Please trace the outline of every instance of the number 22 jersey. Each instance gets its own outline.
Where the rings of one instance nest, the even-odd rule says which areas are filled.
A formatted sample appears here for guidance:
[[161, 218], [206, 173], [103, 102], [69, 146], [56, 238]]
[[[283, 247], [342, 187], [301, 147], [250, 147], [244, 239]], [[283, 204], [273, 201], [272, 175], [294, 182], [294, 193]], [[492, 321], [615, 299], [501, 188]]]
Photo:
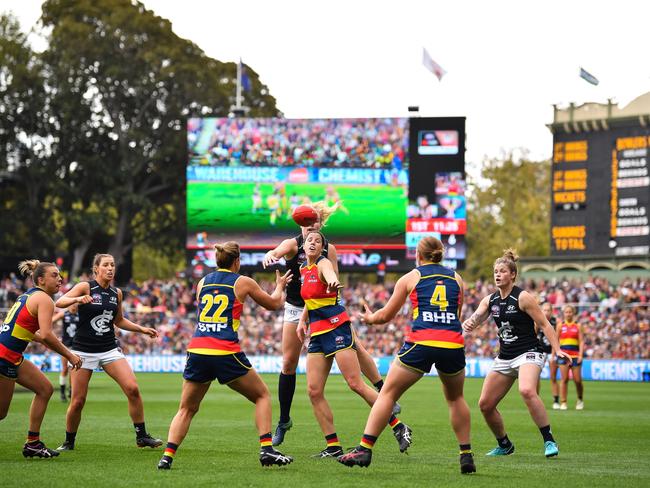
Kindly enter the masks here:
[[223, 269], [218, 270], [205, 276], [198, 300], [198, 315], [197, 326], [186, 351], [196, 354], [209, 355], [226, 355], [241, 352], [237, 331], [239, 327], [243, 304], [236, 298], [234, 288], [236, 281], [242, 275]]

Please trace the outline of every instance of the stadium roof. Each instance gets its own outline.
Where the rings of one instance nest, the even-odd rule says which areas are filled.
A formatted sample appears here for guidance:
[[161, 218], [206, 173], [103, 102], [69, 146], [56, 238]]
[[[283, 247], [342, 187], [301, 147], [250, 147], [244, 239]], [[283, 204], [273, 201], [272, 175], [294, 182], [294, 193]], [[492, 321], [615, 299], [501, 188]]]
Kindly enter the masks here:
[[554, 104], [554, 123], [547, 125], [552, 132], [560, 131], [571, 132], [585, 132], [603, 130], [608, 130], [611, 125], [627, 125], [631, 123], [644, 127], [650, 125], [650, 91], [639, 96], [624, 107], [620, 107], [610, 99], [607, 104], [591, 102], [576, 106], [573, 102], [567, 108], [560, 108]]

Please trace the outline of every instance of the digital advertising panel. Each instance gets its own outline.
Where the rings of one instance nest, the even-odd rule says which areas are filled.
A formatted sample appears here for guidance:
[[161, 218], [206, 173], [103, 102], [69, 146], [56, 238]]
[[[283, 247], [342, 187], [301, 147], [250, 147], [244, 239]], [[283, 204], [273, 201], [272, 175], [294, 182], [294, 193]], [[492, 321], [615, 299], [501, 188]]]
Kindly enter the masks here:
[[406, 230], [405, 240], [407, 257], [414, 258], [418, 241], [427, 236], [433, 236], [441, 240], [445, 248], [445, 264], [456, 269], [463, 269], [467, 254], [465, 237], [467, 225], [466, 187], [464, 154], [465, 150], [465, 119], [461, 117], [450, 117], [446, 118], [411, 118], [410, 164]]

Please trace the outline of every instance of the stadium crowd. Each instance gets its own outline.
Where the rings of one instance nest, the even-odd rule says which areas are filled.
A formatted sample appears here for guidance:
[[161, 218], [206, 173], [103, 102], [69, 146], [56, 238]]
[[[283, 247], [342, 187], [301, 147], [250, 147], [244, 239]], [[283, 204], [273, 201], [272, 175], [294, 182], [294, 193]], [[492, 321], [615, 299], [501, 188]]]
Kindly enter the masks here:
[[198, 152], [196, 148], [204, 123], [201, 119], [190, 119], [188, 126], [189, 161], [195, 164], [238, 166], [242, 165], [253, 166], [310, 166], [403, 169], [408, 146], [408, 119], [386, 119], [218, 119], [207, 150]]
[[[559, 321], [561, 307], [568, 303], [575, 305], [578, 312], [578, 321], [583, 327], [586, 348], [585, 357], [596, 359], [608, 358], [631, 359], [650, 358], [650, 314], [647, 307], [650, 297], [650, 279], [626, 279], [615, 285], [604, 278], [594, 277], [587, 280], [527, 281], [521, 285], [536, 294], [541, 302], [550, 302]], [[164, 281], [149, 280], [141, 284], [132, 282], [123, 287], [125, 315], [140, 325], [154, 327], [160, 332], [159, 340], [153, 341], [140, 334], [118, 331], [120, 345], [125, 353], [182, 354], [194, 331], [196, 310], [193, 285], [184, 280]], [[380, 326], [366, 326], [355, 317], [365, 299], [373, 310], [385, 305], [395, 283], [387, 282], [383, 285], [363, 283], [350, 280], [342, 291], [344, 301], [353, 318], [354, 327], [367, 349], [375, 356], [391, 356], [400, 348], [408, 326], [411, 306], [406, 305], [392, 322]], [[243, 350], [250, 354], [281, 354], [282, 313], [267, 311], [253, 303], [247, 303], [243, 310], [239, 335]], [[491, 357], [495, 355], [498, 347], [496, 328], [489, 322], [466, 338], [466, 351], [468, 356]], [[477, 281], [466, 286], [463, 319], [469, 317], [484, 296], [496, 290], [491, 283]], [[0, 281], [0, 309], [6, 310], [29, 285], [13, 275]], [[42, 352], [44, 347], [37, 343], [32, 343], [27, 352]], [[268, 291], [272, 291], [272, 282], [261, 281], [262, 286]], [[61, 291], [71, 288], [69, 283]]]

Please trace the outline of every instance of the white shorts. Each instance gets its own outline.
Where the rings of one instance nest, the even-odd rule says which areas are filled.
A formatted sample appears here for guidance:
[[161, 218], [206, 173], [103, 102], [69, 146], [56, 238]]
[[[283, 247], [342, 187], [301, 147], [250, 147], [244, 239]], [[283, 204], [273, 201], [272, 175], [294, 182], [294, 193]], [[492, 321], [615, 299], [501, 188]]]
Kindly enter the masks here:
[[125, 359], [125, 357], [121, 351], [117, 348], [108, 351], [97, 353], [91, 353], [72, 350], [72, 352], [83, 359], [82, 369], [94, 370], [105, 365], [120, 359]]
[[287, 302], [285, 302], [284, 309], [284, 317], [283, 319], [284, 323], [289, 323], [293, 324], [298, 325], [301, 316], [303, 312], [303, 307], [298, 307]]
[[538, 366], [542, 371], [546, 360], [546, 354], [538, 352], [526, 352], [515, 358], [507, 360], [495, 358], [492, 366], [491, 371], [497, 372], [512, 377], [518, 377], [519, 369], [521, 365], [530, 363]]

